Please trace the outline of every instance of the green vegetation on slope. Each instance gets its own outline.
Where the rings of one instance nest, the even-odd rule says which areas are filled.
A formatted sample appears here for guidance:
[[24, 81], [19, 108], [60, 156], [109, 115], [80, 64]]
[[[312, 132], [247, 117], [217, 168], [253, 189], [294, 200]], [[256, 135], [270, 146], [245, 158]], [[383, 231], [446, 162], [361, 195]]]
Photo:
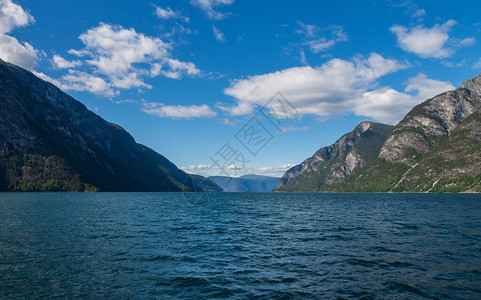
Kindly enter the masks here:
[[15, 155], [11, 156], [7, 159], [0, 159], [0, 164], [5, 171], [4, 176], [0, 181], [0, 185], [4, 185], [0, 190], [19, 191], [25, 192], [28, 191], [34, 192], [59, 191], [74, 191], [79, 192], [98, 191], [97, 187], [84, 183], [82, 179], [64, 159], [56, 156], [51, 156], [29, 155], [25, 154], [23, 155]]
[[[354, 173], [338, 186], [337, 191], [356, 192], [436, 192], [444, 193], [469, 192], [481, 192], [481, 113], [477, 111], [465, 119], [447, 136], [439, 138], [433, 149], [425, 154], [419, 155], [417, 164], [410, 168], [407, 164], [391, 163], [383, 159], [378, 159], [370, 166]], [[415, 155], [415, 153], [406, 153], [406, 155]]]

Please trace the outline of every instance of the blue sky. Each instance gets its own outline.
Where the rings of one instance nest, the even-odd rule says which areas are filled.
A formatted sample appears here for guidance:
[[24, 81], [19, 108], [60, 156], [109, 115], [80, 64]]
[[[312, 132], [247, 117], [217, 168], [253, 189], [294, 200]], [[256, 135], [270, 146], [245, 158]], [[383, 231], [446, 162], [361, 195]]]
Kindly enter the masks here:
[[162, 1], [120, 1], [0, 0], [0, 58], [20, 65], [58, 86], [107, 120], [121, 125], [139, 142], [154, 149], [187, 171], [202, 174], [238, 176], [247, 173], [281, 175], [286, 169], [310, 156], [319, 148], [330, 144], [365, 119], [394, 124], [415, 105], [441, 92], [452, 89], [481, 72], [481, 5], [474, 1], [301, 1], [192, 0]]

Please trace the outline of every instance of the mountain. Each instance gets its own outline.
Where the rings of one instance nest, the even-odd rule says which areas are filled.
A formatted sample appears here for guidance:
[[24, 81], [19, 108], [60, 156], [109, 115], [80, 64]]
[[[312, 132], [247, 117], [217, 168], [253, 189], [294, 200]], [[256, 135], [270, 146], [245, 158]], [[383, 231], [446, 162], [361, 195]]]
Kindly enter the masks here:
[[207, 178], [200, 175], [194, 174], [190, 174], [193, 180], [194, 184], [194, 190], [198, 191], [211, 192], [222, 192], [223, 190], [222, 188], [211, 180]]
[[480, 117], [481, 101], [481, 74], [466, 81], [456, 90], [446, 92], [424, 102], [413, 108], [395, 128], [383, 146], [378, 159], [369, 166], [353, 174], [342, 184], [338, 187], [337, 191], [388, 192], [481, 192], [481, 121]]
[[321, 148], [311, 157], [287, 171], [282, 177], [275, 190], [288, 192], [293, 191], [311, 192], [328, 191], [332, 190], [355, 170], [366, 166], [377, 158], [381, 148], [394, 127], [392, 126], [373, 122], [363, 121], [353, 131], [344, 135], [333, 144], [329, 146]]
[[221, 187], [224, 191], [229, 192], [272, 192], [275, 187], [281, 178], [276, 177], [272, 177], [256, 175], [244, 175], [240, 177], [215, 176], [207, 177]]
[[123, 129], [119, 126], [108, 122], [89, 110], [82, 104], [63, 92], [53, 85], [38, 78], [31, 73], [17, 66], [0, 60], [0, 191], [189, 191], [196, 190], [193, 179], [164, 157], [145, 146], [139, 144]]

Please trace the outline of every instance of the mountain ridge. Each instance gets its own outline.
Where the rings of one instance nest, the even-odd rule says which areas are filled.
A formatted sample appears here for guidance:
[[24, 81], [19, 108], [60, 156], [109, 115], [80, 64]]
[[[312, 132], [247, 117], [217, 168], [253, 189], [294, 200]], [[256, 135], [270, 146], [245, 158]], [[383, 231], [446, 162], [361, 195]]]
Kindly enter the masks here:
[[146, 146], [136, 143], [133, 137], [120, 126], [106, 121], [102, 118], [89, 110], [81, 103], [51, 84], [37, 77], [32, 73], [17, 66], [0, 60], [0, 190], [5, 191], [190, 191], [195, 189], [192, 178], [164, 157]]
[[[377, 158], [382, 145], [394, 126], [368, 121], [363, 121], [356, 126], [352, 131], [343, 135], [332, 145], [320, 148], [314, 155], [304, 161], [300, 164], [295, 166], [286, 172], [279, 183], [276, 187], [275, 191], [300, 191], [309, 192], [328, 191], [332, 190], [356, 169], [361, 168], [365, 166]], [[364, 146], [369, 144], [369, 148]]]
[[[316, 191], [355, 192], [481, 192], [481, 73], [463, 82], [458, 89], [442, 93], [423, 102], [414, 107], [393, 129], [380, 148], [378, 157], [368, 164], [355, 169], [332, 189], [324, 187]], [[301, 183], [288, 191], [304, 191], [303, 187], [309, 185], [309, 181], [299, 176], [290, 176], [288, 171], [283, 177], [296, 178]], [[324, 180], [330, 175], [317, 172], [317, 176], [321, 176]], [[292, 169], [296, 172], [301, 172], [302, 168], [298, 165]], [[332, 145], [319, 150], [328, 153]]]
[[465, 81], [458, 89], [446, 92], [427, 100], [413, 108], [397, 125], [381, 150], [379, 158], [368, 167], [354, 174], [338, 187], [337, 191], [393, 192], [481, 192], [478, 179], [480, 171], [471, 167], [481, 165], [481, 157], [478, 146], [480, 138], [478, 133], [481, 129], [481, 125], [479, 121], [481, 106], [481, 73], [476, 76]]

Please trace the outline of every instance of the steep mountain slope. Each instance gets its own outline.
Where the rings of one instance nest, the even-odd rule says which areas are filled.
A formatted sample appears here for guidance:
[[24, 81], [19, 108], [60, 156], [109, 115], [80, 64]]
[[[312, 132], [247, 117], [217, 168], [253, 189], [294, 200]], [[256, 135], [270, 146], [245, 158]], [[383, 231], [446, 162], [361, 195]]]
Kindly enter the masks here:
[[394, 127], [389, 125], [381, 124], [373, 122], [363, 121], [353, 131], [344, 135], [332, 145], [320, 149], [312, 156], [299, 165], [295, 166], [286, 172], [279, 183], [276, 187], [276, 191], [298, 191], [309, 192], [328, 191], [332, 190], [356, 169], [364, 167], [376, 159], [382, 146]]
[[221, 187], [224, 191], [229, 192], [272, 192], [281, 178], [274, 177], [262, 176], [256, 175], [245, 175], [237, 178], [233, 177], [221, 176], [212, 176], [207, 178], [214, 182]]
[[342, 184], [338, 186], [337, 191], [360, 191], [367, 192], [408, 191], [453, 192], [479, 190], [479, 176], [480, 156], [478, 147], [480, 126], [479, 119], [479, 111], [481, 107], [481, 74], [466, 81], [456, 90], [447, 92], [428, 100], [417, 106], [396, 126], [391, 135], [381, 149], [379, 158], [369, 166], [353, 174]]
[[82, 104], [52, 85], [38, 78], [26, 70], [0, 60], [0, 191], [159, 191], [170, 191], [193, 190], [194, 186], [191, 177], [179, 169], [164, 157], [144, 146], [137, 144], [131, 136], [119, 126], [106, 121], [89, 110]]
[[221, 187], [214, 182], [208, 178], [195, 174], [190, 174], [194, 182], [194, 187], [196, 191], [213, 192], [222, 192], [223, 190]]

